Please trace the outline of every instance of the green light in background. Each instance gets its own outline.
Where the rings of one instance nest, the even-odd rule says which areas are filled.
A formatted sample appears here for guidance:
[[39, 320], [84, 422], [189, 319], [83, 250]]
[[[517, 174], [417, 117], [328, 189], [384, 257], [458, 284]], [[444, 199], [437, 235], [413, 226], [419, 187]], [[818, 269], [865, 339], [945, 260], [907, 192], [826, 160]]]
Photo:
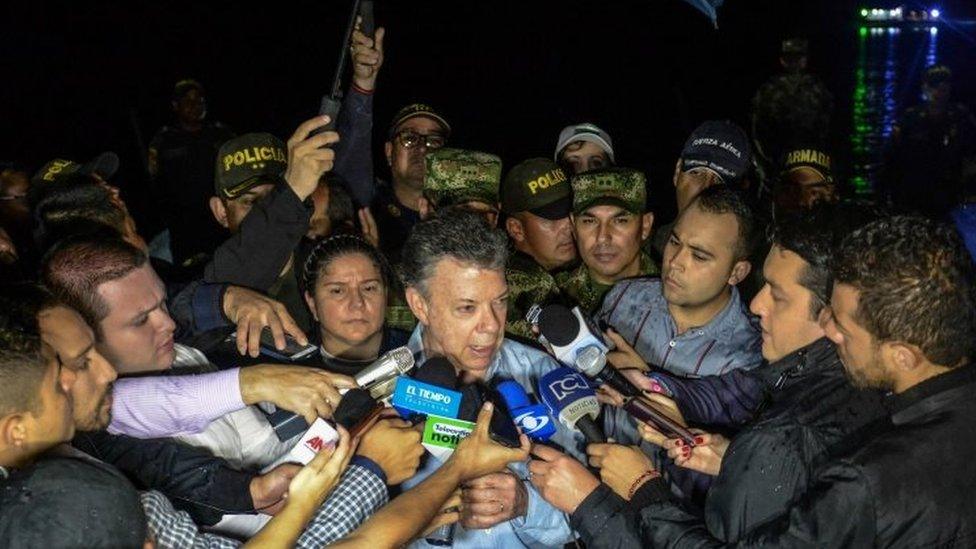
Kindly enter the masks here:
[[869, 13], [869, 12], [866, 8], [862, 8], [860, 11], [861, 18], [862, 17], [867, 17]]
[[859, 34], [862, 38], [863, 37], [867, 36], [868, 32], [868, 29], [865, 27], [860, 27], [859, 30]]

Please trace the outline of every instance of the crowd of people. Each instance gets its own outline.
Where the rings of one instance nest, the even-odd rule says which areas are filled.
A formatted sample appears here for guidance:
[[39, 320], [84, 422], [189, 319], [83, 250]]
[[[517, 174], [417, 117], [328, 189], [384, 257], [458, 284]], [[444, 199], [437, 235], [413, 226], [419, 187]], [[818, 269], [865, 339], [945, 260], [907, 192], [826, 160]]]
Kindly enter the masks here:
[[[965, 220], [976, 161], [976, 128], [966, 107], [950, 102], [951, 72], [934, 66], [924, 77], [927, 104], [909, 112], [892, 141], [885, 186], [870, 200], [849, 198], [827, 151], [832, 96], [806, 69], [806, 42], [794, 38], [783, 43], [783, 71], [757, 92], [749, 132], [727, 120], [705, 120], [689, 134], [673, 169], [677, 217], [663, 220], [651, 210], [645, 175], [616, 156], [610, 133], [591, 123], [573, 123], [558, 134], [552, 157], [526, 159], [505, 170], [497, 155], [450, 146], [454, 130], [445, 114], [426, 104], [407, 104], [384, 129], [384, 159], [373, 159], [373, 99], [384, 58], [384, 29], [351, 35], [352, 80], [335, 121], [322, 114], [302, 122], [286, 142], [268, 133], [238, 134], [207, 118], [205, 87], [183, 79], [173, 89], [174, 124], [160, 130], [147, 151], [157, 234], [143, 234], [113, 179], [120, 159], [110, 152], [85, 163], [57, 158], [33, 172], [13, 162], [3, 165], [0, 210], [0, 547], [456, 547], [975, 546], [976, 538], [972, 421], [976, 421], [974, 232]], [[474, 429], [447, 458], [424, 450], [423, 423], [384, 408], [365, 425], [343, 426], [341, 409], [358, 388], [357, 375], [397, 348], [407, 347], [419, 367], [442, 356], [453, 368], [452, 390], [512, 380], [538, 401], [540, 380], [562, 366], [540, 336], [532, 313], [536, 305], [576, 307], [608, 343], [607, 363], [637, 389], [639, 397], [591, 380], [599, 400], [599, 441], [552, 414], [553, 436], [504, 445], [493, 432], [501, 401], [480, 407]], [[288, 458], [305, 431], [283, 437], [277, 418], [282, 410], [307, 425], [333, 421], [339, 438], [302, 464]], [[626, 403], [636, 397], [690, 431], [693, 441], [632, 416]], [[899, 168], [914, 153], [916, 172]]]

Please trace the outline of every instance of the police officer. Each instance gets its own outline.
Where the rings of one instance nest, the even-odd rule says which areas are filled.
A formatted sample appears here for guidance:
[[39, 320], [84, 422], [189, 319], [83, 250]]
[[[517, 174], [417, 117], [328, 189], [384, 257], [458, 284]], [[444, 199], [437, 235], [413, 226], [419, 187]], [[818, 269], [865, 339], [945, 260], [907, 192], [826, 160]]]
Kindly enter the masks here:
[[564, 294], [576, 302], [585, 313], [592, 313], [600, 304], [604, 296], [616, 282], [624, 278], [657, 274], [659, 270], [648, 255], [642, 252], [642, 246], [651, 233], [654, 217], [653, 213], [646, 210], [646, 178], [640, 171], [624, 168], [607, 168], [572, 176], [571, 183], [573, 194], [572, 221], [579, 253], [583, 263], [575, 270], [557, 275], [556, 280]]
[[174, 265], [182, 266], [202, 265], [209, 254], [220, 243], [222, 236], [208, 218], [207, 204], [213, 188], [214, 162], [218, 147], [235, 135], [230, 129], [220, 123], [206, 120], [207, 110], [206, 94], [202, 85], [193, 79], [177, 81], [172, 95], [171, 104], [176, 124], [162, 127], [151, 141], [148, 152], [148, 167], [153, 183], [152, 189], [163, 224], [170, 232], [170, 242]]
[[[420, 204], [425, 216], [433, 212], [451, 209], [463, 209], [484, 215], [489, 225], [495, 227], [498, 216], [498, 193], [502, 168], [501, 160], [497, 156], [482, 152], [450, 148], [441, 148], [425, 153], [423, 191]], [[412, 331], [418, 322], [404, 299], [403, 288], [395, 288], [390, 293], [386, 314], [387, 325], [407, 331]], [[400, 239], [405, 239], [407, 235], [401, 235]], [[381, 232], [381, 246], [384, 239]]]
[[450, 136], [451, 128], [446, 119], [428, 105], [417, 103], [402, 108], [394, 117], [389, 129], [384, 151], [392, 179], [388, 182], [376, 180], [375, 190], [369, 204], [378, 229], [380, 249], [390, 261], [396, 263], [401, 249], [412, 228], [421, 218], [420, 213], [426, 171], [425, 154], [445, 146]]
[[447, 207], [457, 207], [484, 215], [489, 225], [493, 227], [497, 225], [499, 209], [498, 198], [502, 167], [501, 159], [497, 156], [482, 152], [450, 148], [444, 148], [430, 152], [425, 156], [426, 172], [424, 182], [423, 195], [429, 205], [434, 211]]
[[501, 196], [502, 211], [506, 214], [505, 228], [509, 236], [510, 252], [506, 273], [509, 290], [509, 304], [505, 332], [525, 338], [533, 337], [525, 316], [532, 304], [544, 305], [560, 300], [561, 294], [552, 273], [573, 265], [577, 256], [570, 217], [572, 202], [570, 184], [564, 172], [553, 161], [543, 158], [533, 158], [516, 165], [508, 174], [503, 182]]

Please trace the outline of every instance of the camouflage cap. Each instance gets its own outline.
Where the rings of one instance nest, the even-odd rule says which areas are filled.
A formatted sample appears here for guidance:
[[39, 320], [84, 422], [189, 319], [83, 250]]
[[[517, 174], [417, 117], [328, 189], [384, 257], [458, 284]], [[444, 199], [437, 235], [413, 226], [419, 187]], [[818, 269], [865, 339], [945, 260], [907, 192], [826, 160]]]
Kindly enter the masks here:
[[481, 152], [449, 148], [442, 148], [427, 153], [425, 157], [426, 165], [426, 174], [424, 184], [424, 194], [435, 208], [475, 201], [497, 207], [502, 166], [501, 159], [497, 156]]
[[225, 199], [235, 199], [250, 189], [261, 184], [274, 184], [284, 181], [284, 173], [287, 166], [287, 157], [285, 144], [279, 139], [268, 133], [249, 133], [226, 141], [219, 149], [216, 160], [215, 173], [215, 195]]
[[547, 219], [559, 219], [568, 217], [571, 209], [571, 190], [565, 173], [551, 160], [544, 158], [533, 158], [520, 163], [511, 169], [506, 176], [502, 185], [501, 196], [502, 210], [508, 214], [526, 211]]
[[597, 205], [616, 205], [636, 214], [643, 214], [646, 210], [646, 178], [641, 171], [626, 168], [612, 167], [590, 171], [575, 175], [570, 179], [573, 193], [573, 212], [578, 215], [590, 207]]

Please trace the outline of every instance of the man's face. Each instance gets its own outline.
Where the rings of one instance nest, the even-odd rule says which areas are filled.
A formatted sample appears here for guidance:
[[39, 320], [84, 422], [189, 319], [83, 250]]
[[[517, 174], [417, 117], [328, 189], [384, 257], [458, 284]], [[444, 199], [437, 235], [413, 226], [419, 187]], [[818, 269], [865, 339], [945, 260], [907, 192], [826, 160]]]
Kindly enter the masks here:
[[165, 287], [148, 263], [121, 278], [101, 284], [97, 289], [98, 294], [108, 307], [109, 313], [100, 323], [100, 338], [97, 349], [123, 374], [170, 369], [175, 358], [174, 343], [175, 324], [168, 313], [165, 301]]
[[835, 343], [848, 378], [855, 387], [889, 389], [893, 388], [894, 383], [884, 364], [879, 344], [867, 330], [859, 324], [856, 318], [860, 292], [852, 286], [838, 283], [833, 288], [829, 313], [822, 316], [825, 334]]
[[560, 164], [566, 168], [571, 175], [609, 166], [611, 163], [608, 154], [598, 145], [589, 141], [576, 141], [567, 145], [560, 154]]
[[483, 379], [496, 353], [503, 341], [508, 291], [503, 271], [483, 269], [448, 258], [439, 261], [434, 270], [434, 274], [426, 282], [430, 295], [425, 297], [415, 288], [407, 288], [407, 298], [411, 309], [425, 327], [425, 345], [428, 355], [447, 357], [458, 370]]
[[180, 98], [174, 102], [173, 107], [178, 120], [185, 123], [198, 123], [204, 119], [206, 115], [206, 97], [197, 89], [191, 89]]
[[799, 255], [774, 245], [766, 258], [763, 269], [765, 284], [751, 302], [750, 310], [759, 317], [762, 334], [762, 355], [769, 362], [776, 361], [824, 336], [824, 332], [816, 318], [812, 318], [812, 304], [816, 298], [812, 292], [800, 284], [800, 280], [805, 271], [807, 264]]
[[697, 308], [713, 303], [739, 280], [733, 280], [733, 270], [738, 262], [736, 256], [735, 249], [738, 239], [738, 222], [733, 214], [712, 214], [692, 205], [678, 218], [663, 252], [661, 280], [663, 296], [671, 306]]
[[67, 307], [59, 306], [41, 312], [39, 316], [40, 330], [43, 341], [53, 348], [64, 367], [74, 373], [75, 380], [70, 389], [70, 393], [73, 404], [73, 419], [75, 427], [82, 431], [93, 431], [105, 429], [111, 420], [112, 398], [112, 383], [117, 377], [115, 369], [95, 348], [94, 333], [77, 312]]
[[591, 206], [578, 215], [572, 216], [575, 234], [581, 258], [596, 281], [603, 284], [611, 284], [622, 278], [637, 275], [639, 271], [640, 251], [641, 243], [649, 236], [653, 221], [653, 214], [636, 215], [618, 206], [608, 205]]
[[714, 171], [710, 169], [702, 167], [695, 167], [688, 170], [682, 170], [682, 161], [679, 159], [675, 169], [674, 180], [677, 207], [680, 212], [687, 208], [691, 203], [701, 192], [715, 184], [722, 183], [721, 177]]
[[425, 156], [427, 152], [444, 146], [446, 141], [444, 129], [436, 120], [423, 116], [415, 116], [402, 123], [396, 130], [392, 139], [386, 143], [385, 151], [391, 171], [394, 184], [404, 185], [416, 191], [422, 190], [426, 171]]
[[552, 270], [570, 263], [576, 259], [576, 248], [573, 235], [573, 226], [569, 216], [555, 220], [546, 219], [528, 212], [521, 212], [513, 216], [511, 223], [519, 223], [521, 231], [509, 231], [521, 249], [526, 250], [545, 270]]
[[782, 184], [783, 188], [782, 192], [785, 196], [777, 197], [777, 205], [787, 210], [808, 209], [821, 202], [836, 202], [838, 198], [835, 185], [826, 179], [817, 171], [808, 167], [799, 167], [784, 175]]
[[45, 373], [39, 388], [37, 412], [33, 414], [26, 414], [25, 427], [27, 431], [25, 439], [38, 452], [69, 440], [74, 436], [75, 428], [72, 416], [72, 405], [69, 392], [74, 381], [74, 374], [62, 367], [53, 349], [45, 343], [40, 349], [45, 365]]
[[215, 198], [211, 199], [211, 204], [214, 215], [218, 222], [233, 234], [237, 233], [243, 221], [255, 204], [270, 193], [274, 189], [274, 184], [266, 183], [251, 188], [236, 198], [227, 200]]

